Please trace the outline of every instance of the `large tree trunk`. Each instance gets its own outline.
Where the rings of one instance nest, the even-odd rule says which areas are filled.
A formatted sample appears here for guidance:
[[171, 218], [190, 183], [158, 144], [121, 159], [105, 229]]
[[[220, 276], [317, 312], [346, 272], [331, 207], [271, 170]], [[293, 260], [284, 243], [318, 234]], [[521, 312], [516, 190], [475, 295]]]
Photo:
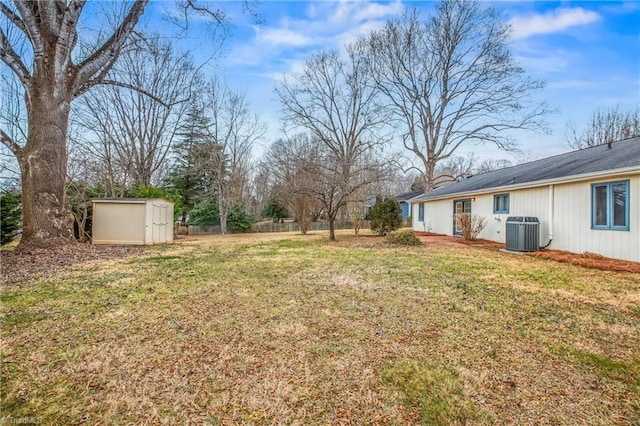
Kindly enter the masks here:
[[424, 181], [425, 188], [423, 193], [430, 193], [434, 188], [435, 184], [434, 179], [436, 163], [434, 154], [429, 153], [428, 157], [424, 163], [425, 168]]
[[76, 242], [73, 233], [73, 222], [71, 213], [66, 204], [65, 186], [67, 170], [67, 126], [70, 109], [70, 99], [60, 93], [65, 90], [55, 90], [46, 82], [33, 82], [39, 86], [32, 91], [31, 102], [28, 109], [28, 140], [19, 158], [22, 182], [23, 226], [23, 232], [19, 250], [26, 251], [35, 248], [47, 247]]
[[219, 206], [221, 234], [228, 234], [227, 220], [228, 218], [228, 209], [225, 205], [221, 204]]
[[335, 235], [335, 221], [337, 214], [337, 210], [336, 212], [332, 212], [328, 217], [329, 221], [329, 237], [330, 241], [334, 241], [336, 240]]

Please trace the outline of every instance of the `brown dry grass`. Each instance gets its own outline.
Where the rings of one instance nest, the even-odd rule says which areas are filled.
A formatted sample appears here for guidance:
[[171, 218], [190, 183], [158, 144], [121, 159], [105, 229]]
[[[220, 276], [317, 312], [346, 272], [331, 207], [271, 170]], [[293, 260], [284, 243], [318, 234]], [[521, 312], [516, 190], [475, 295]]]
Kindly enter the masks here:
[[[328, 243], [324, 232], [308, 236], [272, 234], [185, 238], [173, 246], [152, 247], [145, 252], [121, 258], [89, 261], [74, 269], [20, 283], [8, 283], [2, 297], [2, 415], [18, 418], [35, 416], [46, 424], [187, 424], [457, 424], [633, 424], [640, 421], [640, 358], [640, 311], [637, 307], [640, 274], [610, 273], [535, 258], [432, 242], [423, 247], [400, 248], [384, 245], [384, 238], [339, 236], [339, 242]], [[442, 398], [432, 398], [430, 387], [440, 388]]]

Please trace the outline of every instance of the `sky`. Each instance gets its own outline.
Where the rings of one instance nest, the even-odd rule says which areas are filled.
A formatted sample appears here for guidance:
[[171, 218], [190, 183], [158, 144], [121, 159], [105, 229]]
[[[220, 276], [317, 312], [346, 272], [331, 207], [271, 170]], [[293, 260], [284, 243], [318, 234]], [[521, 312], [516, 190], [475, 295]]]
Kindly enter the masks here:
[[[478, 158], [505, 158], [515, 162], [540, 158], [571, 150], [566, 141], [568, 123], [573, 123], [579, 128], [585, 124], [596, 109], [619, 106], [624, 111], [640, 106], [640, 1], [591, 1], [587, 2], [553, 1], [517, 1], [485, 2], [481, 6], [496, 8], [512, 27], [512, 51], [518, 61], [532, 77], [546, 81], [546, 86], [540, 95], [556, 112], [546, 117], [550, 134], [520, 133], [515, 136], [522, 152], [511, 156], [490, 146], [472, 146], [460, 152], [465, 155], [473, 151]], [[255, 6], [262, 22], [257, 22], [241, 10], [241, 2], [215, 2], [229, 13], [232, 23], [230, 35], [225, 44], [223, 54], [213, 62], [217, 71], [222, 74], [232, 88], [245, 93], [253, 108], [270, 127], [263, 145], [267, 146], [280, 135], [279, 104], [275, 101], [274, 87], [284, 75], [300, 72], [306, 59], [315, 52], [342, 48], [346, 43], [383, 26], [386, 20], [401, 15], [406, 9], [416, 7], [427, 17], [435, 3], [430, 1], [409, 2], [405, 1], [378, 2], [368, 1], [275, 1], [265, 0]], [[207, 36], [196, 31], [183, 42], [193, 48], [196, 58], [207, 53]], [[172, 2], [152, 2], [152, 14], [172, 15]]]
[[[512, 1], [481, 1], [481, 6], [496, 8], [512, 28], [511, 52], [529, 75], [547, 83], [540, 97], [556, 111], [546, 118], [549, 134], [520, 132], [514, 135], [520, 149], [518, 153], [507, 153], [489, 145], [467, 145], [457, 152], [464, 157], [472, 153], [478, 160], [503, 159], [516, 163], [547, 157], [572, 150], [567, 142], [567, 124], [572, 123], [579, 129], [585, 126], [592, 114], [599, 108], [619, 108], [625, 112], [640, 107], [640, 1]], [[190, 17], [188, 31], [180, 32], [169, 20], [178, 16], [175, 0], [152, 0], [139, 24], [172, 38], [179, 47], [190, 51], [205, 73], [220, 75], [235, 90], [244, 93], [252, 108], [267, 125], [269, 129], [262, 143], [253, 150], [257, 159], [273, 141], [282, 136], [279, 104], [275, 98], [274, 88], [283, 76], [298, 73], [303, 69], [305, 60], [317, 51], [342, 49], [345, 44], [382, 27], [387, 20], [401, 15], [408, 9], [417, 8], [425, 18], [432, 12], [436, 3], [432, 1], [332, 1], [293, 1], [259, 0], [252, 5], [260, 20], [243, 11], [243, 1], [201, 1], [221, 9], [229, 15], [231, 24], [222, 49], [216, 49], [211, 36], [206, 30], [207, 18]], [[127, 9], [131, 3], [99, 2], [85, 10], [90, 30], [99, 22], [106, 26], [104, 9]], [[398, 136], [392, 148], [402, 149]]]
[[[512, 28], [512, 53], [531, 76], [547, 82], [541, 97], [556, 111], [546, 118], [550, 134], [521, 132], [515, 136], [522, 152], [511, 155], [490, 146], [472, 146], [459, 152], [464, 155], [473, 151], [478, 158], [508, 159], [514, 162], [537, 159], [569, 151], [567, 124], [572, 123], [580, 129], [598, 108], [612, 108], [619, 106], [622, 111], [640, 107], [640, 1], [505, 1], [497, 2], [483, 1], [482, 6], [496, 8]], [[433, 10], [435, 3], [430, 1], [409, 2], [405, 1], [376, 2], [372, 1], [266, 1], [255, 6], [262, 23], [241, 12], [240, 2], [216, 2], [228, 11], [232, 19], [231, 33], [225, 44], [223, 55], [215, 61], [216, 68], [227, 80], [231, 87], [245, 93], [252, 107], [270, 127], [263, 145], [267, 146], [282, 134], [279, 113], [280, 106], [275, 99], [274, 88], [284, 75], [300, 72], [306, 59], [315, 52], [342, 48], [345, 44], [382, 27], [387, 20], [401, 15], [406, 9], [417, 7], [425, 17]], [[191, 46], [199, 46], [194, 52], [206, 50], [207, 42], [199, 36], [192, 36]], [[159, 13], [170, 14], [170, 3], [162, 2], [154, 5]]]

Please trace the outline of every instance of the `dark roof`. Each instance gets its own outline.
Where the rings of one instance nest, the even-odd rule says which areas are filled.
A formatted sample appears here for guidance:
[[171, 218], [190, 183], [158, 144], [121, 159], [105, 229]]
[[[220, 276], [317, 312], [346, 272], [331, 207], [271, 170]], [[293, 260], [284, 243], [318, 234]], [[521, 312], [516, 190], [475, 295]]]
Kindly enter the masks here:
[[418, 191], [412, 191], [393, 196], [398, 202], [402, 202], [418, 196], [424, 193], [420, 190]]
[[418, 201], [460, 193], [485, 190], [506, 186], [523, 184], [552, 179], [556, 179], [629, 167], [640, 166], [640, 137], [632, 138], [612, 143], [610, 148], [606, 144], [567, 153], [485, 173], [470, 177], [461, 181], [433, 191], [422, 196], [416, 197], [410, 201]]

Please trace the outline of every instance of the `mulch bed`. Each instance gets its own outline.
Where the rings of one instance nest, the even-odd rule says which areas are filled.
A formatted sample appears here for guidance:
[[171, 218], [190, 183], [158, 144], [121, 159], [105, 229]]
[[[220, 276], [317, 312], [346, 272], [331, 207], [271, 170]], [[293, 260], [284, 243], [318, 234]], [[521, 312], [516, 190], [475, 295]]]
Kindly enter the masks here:
[[2, 285], [15, 284], [36, 278], [43, 278], [51, 275], [72, 265], [92, 260], [116, 258], [143, 252], [144, 247], [118, 246], [96, 246], [79, 243], [57, 247], [53, 250], [49, 249], [34, 249], [26, 253], [21, 253], [14, 251], [6, 250], [0, 251], [0, 258]]
[[528, 255], [551, 260], [607, 271], [621, 272], [640, 273], [640, 263], [636, 262], [627, 261], [608, 258], [597, 254], [585, 252], [580, 254], [557, 250], [543, 250], [537, 252], [527, 253]]
[[[597, 254], [585, 252], [581, 254], [558, 250], [542, 250], [536, 252], [526, 253], [527, 255], [575, 265], [607, 271], [621, 272], [640, 273], [640, 263], [608, 258]], [[415, 232], [416, 236], [425, 244], [432, 244], [443, 243], [449, 245], [464, 245], [496, 250], [504, 249], [505, 244], [492, 241], [479, 239], [471, 241], [465, 240], [463, 238], [426, 232]]]

